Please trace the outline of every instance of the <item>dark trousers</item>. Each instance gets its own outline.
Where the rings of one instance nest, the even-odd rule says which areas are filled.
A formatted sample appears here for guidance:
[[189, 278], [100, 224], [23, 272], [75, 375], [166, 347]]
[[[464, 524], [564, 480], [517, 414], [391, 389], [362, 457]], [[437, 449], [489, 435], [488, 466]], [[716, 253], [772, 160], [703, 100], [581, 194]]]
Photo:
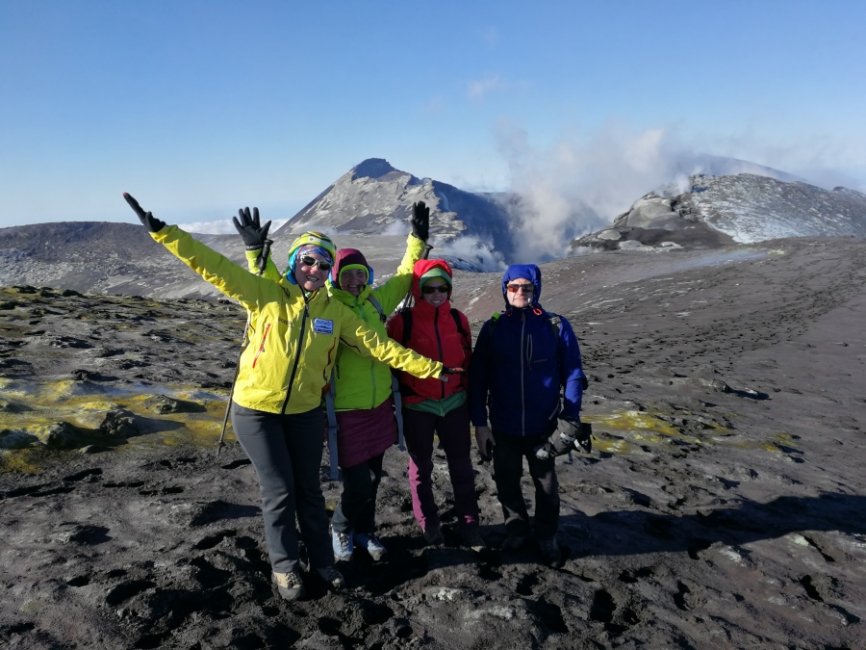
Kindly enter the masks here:
[[274, 571], [286, 572], [298, 569], [299, 545], [297, 522], [312, 568], [319, 568], [333, 565], [334, 559], [328, 531], [328, 523], [319, 475], [323, 446], [324, 414], [320, 408], [300, 414], [282, 415], [253, 410], [233, 404], [231, 412], [234, 431], [242, 447], [252, 462], [259, 479], [266, 541], [271, 565]]
[[547, 436], [539, 438], [525, 438], [498, 434], [494, 431], [495, 446], [493, 457], [494, 477], [507, 531], [516, 530], [529, 533], [529, 518], [521, 487], [521, 480], [523, 469], [523, 458], [527, 460], [529, 470], [535, 489], [535, 536], [539, 539], [548, 539], [554, 537], [558, 529], [560, 505], [557, 476], [555, 469], [555, 459], [540, 460], [535, 457], [534, 449], [545, 441]]
[[440, 524], [439, 517], [433, 493], [432, 477], [434, 433], [438, 436], [440, 444], [445, 453], [454, 495], [454, 503], [459, 525], [469, 527], [477, 526], [479, 515], [474, 483], [474, 474], [470, 454], [471, 442], [470, 438], [468, 404], [463, 404], [442, 416], [407, 408], [403, 410], [405, 439], [409, 455], [409, 466], [408, 470], [414, 517], [423, 531]]
[[378, 488], [382, 477], [383, 453], [367, 461], [348, 468], [342, 468], [342, 481], [343, 489], [340, 503], [335, 510], [331, 520], [333, 528], [341, 533], [356, 532], [372, 534], [375, 530], [375, 507]]

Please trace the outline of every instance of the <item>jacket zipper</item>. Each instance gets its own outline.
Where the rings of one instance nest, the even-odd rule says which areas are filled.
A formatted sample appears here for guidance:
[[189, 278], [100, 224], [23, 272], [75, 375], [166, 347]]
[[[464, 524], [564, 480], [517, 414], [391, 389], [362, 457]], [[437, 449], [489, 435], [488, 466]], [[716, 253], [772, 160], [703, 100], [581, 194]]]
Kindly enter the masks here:
[[525, 331], [526, 319], [525, 313], [521, 313], [520, 348], [520, 360], [521, 358], [520, 373], [521, 403], [521, 423], [522, 435], [526, 436], [526, 428], [525, 424], [526, 420], [526, 407], [525, 384], [525, 375], [524, 371], [525, 367], [523, 350], [524, 350]]
[[305, 332], [305, 326], [308, 315], [308, 305], [306, 297], [304, 299], [304, 308], [298, 341], [297, 349], [289, 381], [286, 392], [286, 397], [281, 410], [284, 415], [291, 395], [293, 383], [295, 378], [300, 359]]

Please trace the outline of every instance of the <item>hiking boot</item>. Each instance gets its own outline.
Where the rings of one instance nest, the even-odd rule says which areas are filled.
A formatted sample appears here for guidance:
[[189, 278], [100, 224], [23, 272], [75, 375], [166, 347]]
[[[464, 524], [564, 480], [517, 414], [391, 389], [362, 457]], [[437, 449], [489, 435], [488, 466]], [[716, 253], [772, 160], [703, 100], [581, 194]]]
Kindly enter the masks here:
[[354, 543], [365, 549], [370, 556], [375, 561], [379, 561], [387, 555], [387, 550], [379, 539], [375, 535], [368, 533], [361, 533], [359, 532], [354, 534], [353, 539]]
[[353, 537], [350, 531], [344, 533], [331, 528], [332, 545], [335, 558], [336, 561], [347, 561], [351, 560], [354, 550]]
[[303, 595], [304, 589], [300, 573], [296, 569], [288, 572], [284, 573], [274, 571], [272, 575], [272, 579], [276, 586], [279, 594], [284, 600], [293, 601], [298, 599]]
[[526, 545], [528, 538], [527, 534], [522, 530], [512, 530], [506, 532], [506, 536], [501, 545], [501, 549], [508, 551], [516, 551], [521, 549]]
[[423, 532], [424, 540], [430, 545], [437, 546], [443, 544], [444, 540], [440, 525], [437, 523], [428, 526]]
[[342, 574], [332, 565], [324, 567], [321, 567], [316, 570], [319, 576], [328, 587], [334, 591], [340, 591], [345, 585], [345, 580]]
[[543, 562], [547, 565], [554, 568], [561, 568], [563, 564], [561, 549], [555, 537], [553, 538], [538, 540], [538, 544], [541, 554]]
[[474, 552], [479, 553], [483, 551], [487, 548], [486, 544], [477, 526], [472, 526], [466, 528], [461, 531], [461, 539], [462, 545], [469, 548]]

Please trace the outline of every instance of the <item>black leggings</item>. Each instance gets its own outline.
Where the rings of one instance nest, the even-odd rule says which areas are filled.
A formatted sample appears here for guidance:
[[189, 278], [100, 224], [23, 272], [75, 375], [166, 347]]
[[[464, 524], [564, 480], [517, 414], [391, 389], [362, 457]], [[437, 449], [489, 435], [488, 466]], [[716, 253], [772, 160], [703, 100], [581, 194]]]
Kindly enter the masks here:
[[331, 522], [334, 529], [343, 533], [353, 532], [371, 534], [375, 532], [375, 510], [378, 488], [382, 478], [384, 453], [350, 468], [342, 468], [342, 479], [343, 489], [340, 503], [335, 510]]

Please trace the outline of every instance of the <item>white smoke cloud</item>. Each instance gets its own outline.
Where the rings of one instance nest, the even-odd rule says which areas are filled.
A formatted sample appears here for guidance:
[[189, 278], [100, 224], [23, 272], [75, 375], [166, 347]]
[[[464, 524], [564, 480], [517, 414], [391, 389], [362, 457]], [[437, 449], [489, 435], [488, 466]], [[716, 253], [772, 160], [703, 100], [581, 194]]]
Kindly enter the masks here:
[[687, 182], [681, 150], [665, 129], [651, 129], [634, 133], [611, 125], [584, 139], [563, 138], [548, 147], [531, 147], [526, 132], [512, 125], [502, 124], [498, 130], [500, 150], [508, 161], [511, 179], [510, 190], [520, 197], [516, 216], [519, 240], [540, 259], [559, 256], [567, 252], [569, 243], [574, 237], [609, 225], [615, 217], [629, 209], [633, 202], [648, 192], [679, 178], [680, 183]]
[[[501, 254], [490, 249], [490, 247], [475, 236], [460, 236], [441, 243], [434, 242], [435, 246], [433, 256], [448, 258], [455, 267], [481, 271], [497, 271], [505, 268], [505, 264]], [[466, 265], [459, 264], [456, 260], [465, 260]]]

